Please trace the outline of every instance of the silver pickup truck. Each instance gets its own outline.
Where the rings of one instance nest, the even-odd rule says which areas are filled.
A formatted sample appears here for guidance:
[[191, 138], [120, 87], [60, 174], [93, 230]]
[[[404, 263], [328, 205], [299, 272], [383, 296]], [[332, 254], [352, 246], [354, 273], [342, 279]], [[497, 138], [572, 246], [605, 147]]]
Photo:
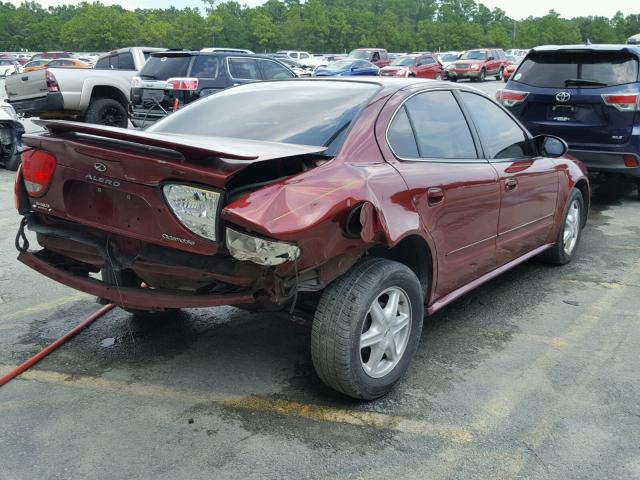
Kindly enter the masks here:
[[88, 122], [126, 128], [128, 123], [127, 111], [132, 79], [144, 65], [150, 53], [165, 50], [160, 48], [132, 47], [112, 51], [100, 57], [93, 69], [53, 68], [8, 76], [5, 85], [8, 101], [15, 109], [17, 113], [27, 117], [36, 116], [43, 118], [71, 118]]

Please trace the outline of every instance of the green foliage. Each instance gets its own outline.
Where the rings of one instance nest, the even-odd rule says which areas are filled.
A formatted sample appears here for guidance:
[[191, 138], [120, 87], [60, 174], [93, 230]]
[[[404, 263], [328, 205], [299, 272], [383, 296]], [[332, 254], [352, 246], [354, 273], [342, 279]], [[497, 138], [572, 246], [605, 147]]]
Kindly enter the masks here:
[[260, 6], [251, 8], [236, 1], [203, 0], [204, 9], [183, 8], [126, 10], [119, 6], [106, 6], [99, 2], [44, 8], [36, 2], [23, 2], [19, 7], [0, 1], [0, 51], [17, 51], [23, 49], [34, 51], [66, 49], [80, 51], [105, 51], [126, 46], [141, 45], [197, 49], [209, 46], [248, 48], [259, 52], [283, 49], [297, 49], [315, 52], [347, 52], [356, 47], [385, 47], [390, 51], [459, 50], [477, 47], [527, 48], [542, 44], [582, 43], [589, 40], [593, 43], [622, 43], [630, 36], [640, 32], [640, 14], [623, 15], [620, 11], [613, 18], [591, 17], [562, 18], [553, 10], [543, 17], [531, 17], [518, 21], [509, 18], [503, 10], [496, 8], [492, 10], [473, 0], [268, 0]]

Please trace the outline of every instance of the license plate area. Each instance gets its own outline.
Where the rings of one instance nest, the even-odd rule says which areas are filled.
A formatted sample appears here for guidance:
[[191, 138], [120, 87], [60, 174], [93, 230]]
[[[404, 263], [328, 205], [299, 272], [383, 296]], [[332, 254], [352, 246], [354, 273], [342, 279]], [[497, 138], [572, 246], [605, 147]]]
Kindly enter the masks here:
[[554, 121], [565, 122], [572, 121], [576, 119], [577, 107], [569, 105], [553, 105], [548, 109], [547, 119]]

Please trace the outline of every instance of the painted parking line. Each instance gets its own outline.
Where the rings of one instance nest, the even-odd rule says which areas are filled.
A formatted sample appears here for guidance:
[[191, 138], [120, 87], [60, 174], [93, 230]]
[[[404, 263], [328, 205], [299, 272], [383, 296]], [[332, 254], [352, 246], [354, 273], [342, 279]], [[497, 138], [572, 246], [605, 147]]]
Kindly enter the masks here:
[[[395, 431], [400, 433], [439, 438], [458, 444], [473, 442], [473, 436], [467, 429], [453, 425], [434, 423], [417, 419], [375, 412], [343, 409], [253, 395], [244, 396], [213, 392], [199, 392], [176, 389], [162, 385], [124, 382], [100, 377], [71, 375], [53, 371], [32, 369], [17, 377], [21, 379], [88, 390], [177, 401], [186, 404], [213, 404], [228, 409], [253, 411], [290, 417], [296, 417], [318, 422], [324, 422]], [[4, 365], [0, 367], [0, 374], [8, 372], [12, 367]]]
[[57, 298], [53, 300], [30, 306], [26, 308], [14, 311], [4, 315], [3, 318], [7, 319], [11, 319], [31, 315], [38, 314], [46, 311], [51, 310], [82, 300], [92, 300], [96, 298], [84, 293], [80, 292]]

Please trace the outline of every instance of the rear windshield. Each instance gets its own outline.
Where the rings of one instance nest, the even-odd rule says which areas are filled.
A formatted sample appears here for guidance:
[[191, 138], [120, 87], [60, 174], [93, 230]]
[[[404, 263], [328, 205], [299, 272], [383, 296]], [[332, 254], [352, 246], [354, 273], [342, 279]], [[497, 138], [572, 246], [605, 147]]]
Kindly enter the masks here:
[[181, 56], [151, 56], [142, 69], [139, 76], [144, 79], [166, 80], [172, 77], [183, 77], [187, 76], [188, 69], [192, 58], [192, 56]]
[[[564, 88], [568, 86], [597, 87], [618, 85], [635, 82], [638, 78], [638, 60], [632, 55], [625, 52], [562, 51], [558, 52], [542, 52], [534, 53], [523, 61], [514, 80], [518, 82], [537, 87]], [[578, 80], [583, 82], [568, 82], [568, 80]], [[589, 81], [595, 84], [589, 85]]]
[[148, 132], [209, 136], [218, 136], [328, 147], [326, 154], [333, 155], [340, 146], [351, 123], [381, 86], [362, 82], [308, 81], [278, 81], [253, 83], [232, 88], [199, 100], [158, 122], [149, 128]]

